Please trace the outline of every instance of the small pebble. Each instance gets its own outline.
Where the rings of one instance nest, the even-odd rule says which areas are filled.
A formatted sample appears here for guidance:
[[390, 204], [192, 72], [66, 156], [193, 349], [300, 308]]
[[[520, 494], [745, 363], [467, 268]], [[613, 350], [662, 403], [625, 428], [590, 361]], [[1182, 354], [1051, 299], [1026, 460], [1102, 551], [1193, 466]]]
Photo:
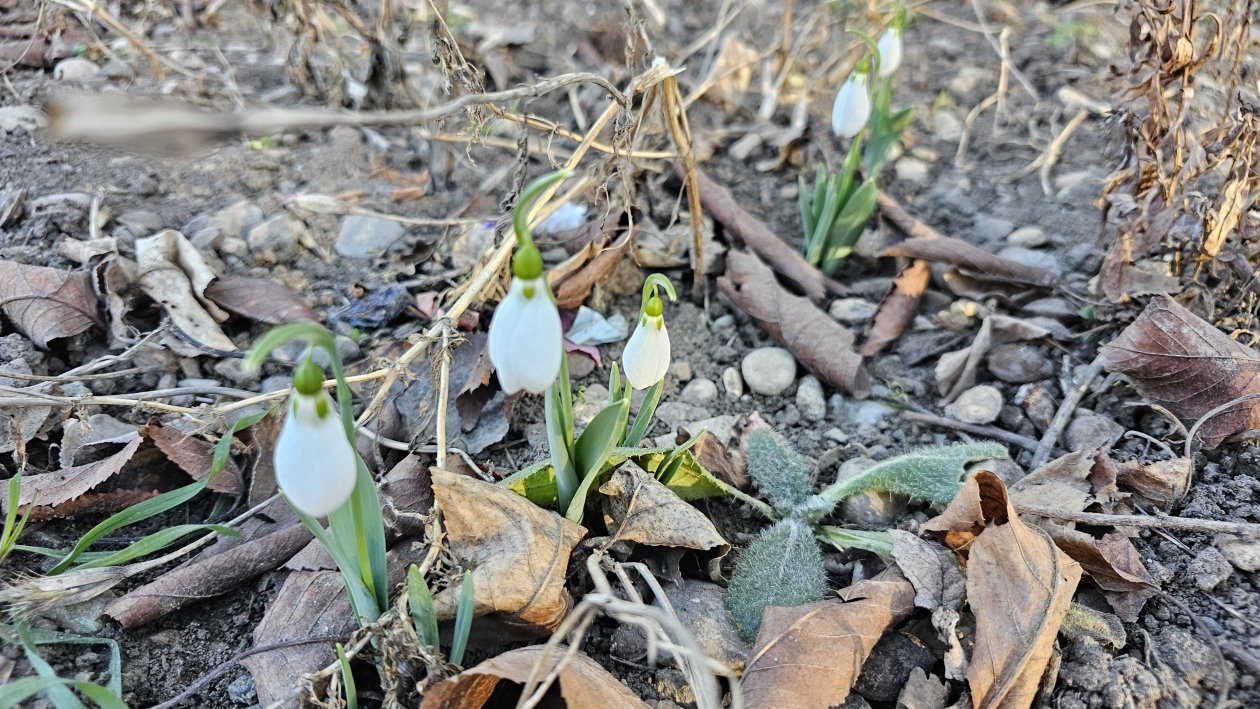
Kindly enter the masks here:
[[796, 405], [802, 417], [809, 421], [820, 421], [826, 418], [827, 412], [827, 405], [821, 383], [814, 376], [806, 376], [799, 383], [796, 394]]
[[1049, 239], [1043, 230], [1035, 226], [1026, 226], [1015, 230], [1006, 236], [1006, 241], [1009, 245], [1027, 248], [1034, 248], [1046, 245], [1049, 241]]
[[692, 380], [682, 389], [681, 398], [684, 402], [700, 406], [706, 406], [716, 401], [718, 393], [717, 386], [712, 380], [705, 378], [697, 378]]
[[981, 83], [989, 79], [993, 73], [989, 70], [979, 67], [963, 67], [955, 77], [949, 82], [949, 91], [958, 97], [965, 98], [978, 89]]
[[764, 347], [753, 350], [742, 359], [740, 370], [749, 389], [754, 393], [764, 396], [776, 396], [791, 386], [796, 377], [796, 360], [789, 350], [778, 347]]
[[830, 316], [841, 323], [850, 324], [856, 324], [865, 322], [873, 316], [878, 308], [876, 304], [861, 298], [841, 298], [832, 302], [829, 311]]
[[979, 385], [962, 392], [956, 400], [946, 408], [946, 413], [962, 422], [977, 424], [987, 424], [996, 420], [1002, 410], [1003, 400], [1001, 392], [995, 387], [988, 385]]
[[240, 677], [229, 684], [227, 690], [229, 698], [234, 702], [238, 704], [246, 705], [254, 703], [256, 699], [256, 688], [255, 681], [250, 674], [245, 674]]
[[294, 254], [296, 246], [296, 238], [292, 224], [286, 214], [278, 214], [250, 229], [246, 240], [250, 250], [256, 255], [265, 255], [268, 262], [272, 261], [281, 262], [289, 260]]
[[73, 57], [62, 60], [55, 66], [53, 74], [56, 81], [79, 82], [93, 78], [100, 73], [100, 69], [95, 63], [83, 58]]
[[1054, 370], [1053, 363], [1036, 347], [1027, 343], [1007, 343], [993, 348], [988, 355], [988, 369], [997, 378], [1004, 382], [1020, 384], [1039, 381], [1053, 375]]
[[689, 361], [685, 360], [676, 360], [669, 365], [668, 373], [674, 377], [678, 381], [684, 383], [690, 381], [693, 377], [693, 369]]
[[942, 110], [935, 113], [933, 117], [933, 132], [936, 139], [947, 142], [957, 142], [962, 137], [963, 131], [963, 124], [953, 113]]
[[741, 374], [735, 367], [727, 367], [722, 374], [722, 383], [728, 399], [738, 399], [744, 395], [744, 382]]
[[1207, 547], [1198, 553], [1187, 567], [1187, 571], [1194, 577], [1195, 584], [1203, 591], [1210, 591], [1230, 577], [1233, 572], [1233, 567], [1227, 558], [1215, 547]]
[[1027, 265], [1045, 269], [1057, 274], [1062, 272], [1057, 259], [1052, 252], [1039, 251], [1017, 246], [1009, 246], [1002, 249], [997, 253], [999, 257]]
[[400, 223], [390, 220], [358, 215], [350, 215], [343, 218], [339, 234], [335, 244], [335, 249], [339, 255], [349, 258], [367, 259], [380, 256], [404, 235], [406, 228]]
[[985, 214], [976, 216], [972, 229], [974, 236], [981, 241], [990, 242], [996, 242], [1008, 236], [1014, 230], [1014, 224], [1007, 219]]
[[930, 175], [930, 166], [922, 160], [912, 157], [903, 157], [894, 164], [895, 172], [898, 179], [918, 185], [922, 185], [928, 182]]
[[728, 313], [720, 316], [712, 321], [712, 328], [715, 330], [722, 330], [732, 328], [735, 324], [735, 320], [733, 316]]
[[1088, 410], [1079, 410], [1069, 424], [1064, 432], [1064, 442], [1067, 449], [1075, 451], [1080, 450], [1106, 447], [1115, 443], [1124, 434], [1124, 427], [1107, 417]]

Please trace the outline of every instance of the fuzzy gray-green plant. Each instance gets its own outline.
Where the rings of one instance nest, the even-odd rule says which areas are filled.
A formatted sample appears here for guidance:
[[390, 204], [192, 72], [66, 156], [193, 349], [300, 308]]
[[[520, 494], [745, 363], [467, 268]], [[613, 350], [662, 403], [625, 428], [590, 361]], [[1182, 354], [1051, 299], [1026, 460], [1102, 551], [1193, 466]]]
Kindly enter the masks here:
[[800, 456], [790, 446], [784, 438], [770, 428], [758, 428], [749, 433], [746, 442], [748, 471], [753, 483], [779, 513], [786, 513], [807, 500], [811, 490], [810, 473]]
[[826, 596], [828, 588], [820, 551], [811, 527], [800, 520], [790, 517], [778, 522], [764, 531], [739, 557], [726, 596], [726, 603], [742, 636], [749, 642], [755, 641], [760, 628], [764, 609], [768, 606], [793, 607], [820, 600]]

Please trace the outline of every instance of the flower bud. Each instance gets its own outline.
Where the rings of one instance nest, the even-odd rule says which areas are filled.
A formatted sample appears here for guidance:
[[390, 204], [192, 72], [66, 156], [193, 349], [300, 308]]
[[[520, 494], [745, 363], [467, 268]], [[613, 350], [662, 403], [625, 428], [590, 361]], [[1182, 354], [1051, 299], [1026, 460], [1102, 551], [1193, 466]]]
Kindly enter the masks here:
[[518, 276], [513, 278], [508, 294], [497, 308], [489, 329], [488, 350], [504, 393], [510, 395], [522, 390], [541, 394], [553, 383], [559, 374], [563, 352], [563, 334], [559, 313], [549, 293], [540, 259], [538, 265], [539, 274], [532, 278], [523, 278], [518, 267]]
[[854, 138], [866, 125], [870, 116], [871, 106], [867, 88], [867, 75], [859, 71], [855, 71], [840, 89], [833, 105], [832, 126], [836, 135], [842, 138]]
[[877, 75], [882, 78], [888, 77], [895, 73], [901, 64], [903, 55], [903, 49], [902, 32], [900, 28], [894, 26], [886, 30], [877, 43], [880, 61]]
[[[313, 517], [324, 517], [344, 505], [351, 498], [357, 479], [357, 465], [356, 454], [348, 442], [342, 420], [329, 396], [321, 387], [323, 378], [317, 366], [308, 361], [299, 366], [295, 374], [295, 391], [290, 399], [288, 411], [275, 445], [274, 465], [277, 484], [294, 507]], [[315, 369], [314, 377], [305, 369]], [[318, 383], [311, 392], [311, 381]]]
[[640, 317], [638, 325], [627, 343], [622, 356], [626, 379], [634, 389], [645, 389], [655, 384], [663, 379], [669, 367], [671, 356], [671, 344], [662, 314], [663, 305], [659, 297], [653, 295], [646, 304]]

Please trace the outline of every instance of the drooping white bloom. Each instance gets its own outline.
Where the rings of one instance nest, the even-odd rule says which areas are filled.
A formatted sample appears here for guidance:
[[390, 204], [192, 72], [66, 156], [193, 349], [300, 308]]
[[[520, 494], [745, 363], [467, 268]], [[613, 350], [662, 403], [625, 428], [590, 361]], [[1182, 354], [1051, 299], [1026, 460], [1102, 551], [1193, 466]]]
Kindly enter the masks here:
[[867, 77], [865, 73], [854, 72], [840, 89], [833, 105], [832, 126], [836, 135], [843, 138], [852, 138], [865, 127], [870, 116], [871, 106], [867, 88]]
[[879, 77], [885, 78], [895, 73], [901, 64], [903, 56], [902, 30], [891, 26], [880, 38], [877, 44], [880, 60], [878, 72]]
[[275, 446], [274, 465], [277, 484], [294, 507], [313, 517], [324, 517], [345, 504], [353, 492], [357, 478], [357, 464], [355, 453], [348, 442], [341, 418], [328, 394], [321, 389], [312, 395], [295, 391], [290, 400], [288, 412]]
[[669, 367], [671, 356], [671, 345], [663, 316], [643, 314], [640, 318], [640, 322], [631, 336], [624, 350], [622, 358], [626, 378], [634, 389], [645, 389], [655, 384], [663, 379]]
[[489, 356], [496, 369], [503, 392], [510, 395], [522, 390], [537, 393], [543, 393], [558, 376], [563, 354], [563, 332], [558, 311], [548, 292], [544, 274], [536, 278], [529, 279], [514, 277], [508, 294], [496, 310], [489, 329], [488, 344]]

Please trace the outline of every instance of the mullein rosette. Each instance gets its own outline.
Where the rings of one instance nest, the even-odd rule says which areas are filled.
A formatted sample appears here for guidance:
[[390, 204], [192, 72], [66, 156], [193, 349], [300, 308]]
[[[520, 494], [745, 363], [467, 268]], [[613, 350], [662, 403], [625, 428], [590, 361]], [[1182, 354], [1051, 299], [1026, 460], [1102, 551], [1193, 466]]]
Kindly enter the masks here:
[[347, 440], [341, 417], [323, 386], [324, 377], [321, 369], [308, 358], [294, 370], [293, 391], [283, 425], [276, 441], [274, 453], [274, 463], [277, 485], [296, 508], [314, 518], [325, 517], [345, 504], [353, 493], [357, 477], [355, 453]]

